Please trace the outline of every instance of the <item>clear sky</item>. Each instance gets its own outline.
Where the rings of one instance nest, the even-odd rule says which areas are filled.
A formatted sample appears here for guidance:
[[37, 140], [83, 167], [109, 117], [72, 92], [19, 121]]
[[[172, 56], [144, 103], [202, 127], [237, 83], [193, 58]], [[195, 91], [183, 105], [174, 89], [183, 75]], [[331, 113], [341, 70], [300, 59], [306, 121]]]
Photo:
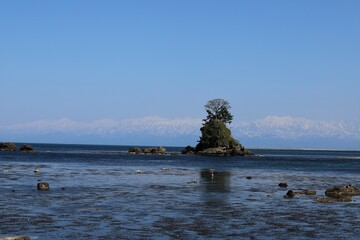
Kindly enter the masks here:
[[77, 122], [91, 122], [101, 119], [130, 119], [157, 116], [168, 119], [186, 118], [201, 119], [205, 114], [203, 107], [207, 100], [214, 98], [224, 98], [230, 102], [235, 121], [254, 121], [270, 116], [287, 116], [315, 121], [360, 121], [360, 111], [360, 1], [356, 0], [301, 0], [295, 1], [243, 0], [196, 0], [160, 1], [156, 0], [112, 1], [78, 0], [44, 1], [0, 0], [0, 127], [43, 120], [70, 119]]

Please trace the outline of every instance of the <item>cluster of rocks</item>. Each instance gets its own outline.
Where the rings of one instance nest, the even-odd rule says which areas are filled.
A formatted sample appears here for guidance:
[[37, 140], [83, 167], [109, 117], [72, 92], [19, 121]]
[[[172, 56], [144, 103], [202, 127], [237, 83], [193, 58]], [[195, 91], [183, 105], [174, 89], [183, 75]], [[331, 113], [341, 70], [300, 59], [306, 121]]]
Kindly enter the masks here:
[[344, 186], [338, 186], [331, 188], [327, 189], [325, 192], [326, 197], [321, 198], [317, 198], [316, 201], [322, 203], [342, 202], [350, 202], [352, 201], [351, 197], [354, 196], [359, 196], [360, 194], [360, 190], [351, 185], [346, 185]]
[[143, 148], [136, 147], [132, 148], [129, 148], [128, 151], [129, 153], [134, 154], [152, 154], [161, 155], [166, 154], [166, 148], [162, 147], [147, 148]]
[[33, 152], [34, 150], [34, 149], [31, 145], [25, 144], [21, 145], [19, 149], [17, 148], [16, 144], [8, 142], [3, 142], [5, 143], [0, 143], [0, 151], [14, 151], [29, 152]]
[[[345, 202], [350, 202], [352, 201], [351, 197], [354, 196], [360, 196], [360, 190], [355, 187], [351, 185], [347, 185], [343, 186], [338, 186], [326, 189], [325, 194], [326, 197], [320, 197], [315, 199], [316, 202], [321, 203]], [[305, 190], [300, 190], [296, 191], [290, 190], [284, 195], [284, 198], [293, 198], [297, 195], [316, 195], [316, 191], [307, 189]], [[284, 183], [279, 183], [279, 187], [286, 188], [288, 184]]]

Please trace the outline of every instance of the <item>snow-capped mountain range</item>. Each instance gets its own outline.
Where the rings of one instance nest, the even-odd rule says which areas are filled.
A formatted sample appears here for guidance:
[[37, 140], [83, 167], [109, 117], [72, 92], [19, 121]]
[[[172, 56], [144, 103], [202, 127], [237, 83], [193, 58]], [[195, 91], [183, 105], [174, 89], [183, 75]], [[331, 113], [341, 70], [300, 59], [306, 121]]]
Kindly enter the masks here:
[[[6, 134], [14, 134], [18, 135], [25, 134], [64, 134], [87, 135], [126, 135], [131, 134], [173, 137], [182, 136], [199, 136], [202, 119], [196, 119], [187, 118], [179, 119], [168, 119], [154, 116], [135, 119], [113, 120], [115, 119], [102, 119], [90, 122], [78, 122], [66, 118], [55, 120], [41, 120], [28, 123], [0, 126], [0, 136]], [[284, 116], [267, 116], [265, 118], [253, 121], [243, 122], [234, 122], [230, 126], [231, 131], [235, 137], [240, 137], [256, 138], [267, 137], [284, 139], [313, 138], [326, 137], [343, 139], [360, 140], [360, 121], [349, 123], [350, 122], [320, 121], [310, 120], [303, 118]]]

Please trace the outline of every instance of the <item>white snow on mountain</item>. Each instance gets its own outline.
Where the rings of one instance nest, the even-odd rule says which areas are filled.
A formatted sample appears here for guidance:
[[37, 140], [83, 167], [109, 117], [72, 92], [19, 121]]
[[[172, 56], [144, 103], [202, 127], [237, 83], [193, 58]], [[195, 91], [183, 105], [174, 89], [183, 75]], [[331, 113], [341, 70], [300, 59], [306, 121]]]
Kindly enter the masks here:
[[267, 116], [265, 118], [251, 122], [244, 122], [237, 124], [233, 127], [233, 134], [235, 135], [251, 137], [275, 137], [285, 139], [295, 139], [305, 137], [330, 137], [341, 138], [360, 139], [360, 123], [352, 123], [329, 121], [317, 121], [300, 118], [296, 118], [287, 116], [283, 117], [273, 116]]
[[[0, 133], [17, 134], [52, 134], [61, 133], [81, 135], [95, 134], [96, 135], [112, 135], [116, 134], [121, 135], [131, 134], [142, 135], [167, 136], [181, 136], [194, 135], [199, 136], [202, 122], [201, 119], [182, 118], [176, 119], [170, 119], [155, 116], [133, 119], [116, 120], [112, 119], [102, 119], [90, 122], [79, 122], [64, 118], [56, 120], [41, 120], [28, 123], [19, 124], [15, 124], [7, 126], [0, 126]], [[263, 137], [272, 137], [284, 139], [296, 139], [306, 137], [329, 137], [334, 138], [360, 140], [360, 121], [351, 123], [346, 122], [324, 121], [318, 121], [301, 118], [286, 116], [267, 116], [265, 118], [253, 121], [243, 122], [235, 122], [229, 126], [234, 136], [239, 138], [244, 137], [254, 138]]]

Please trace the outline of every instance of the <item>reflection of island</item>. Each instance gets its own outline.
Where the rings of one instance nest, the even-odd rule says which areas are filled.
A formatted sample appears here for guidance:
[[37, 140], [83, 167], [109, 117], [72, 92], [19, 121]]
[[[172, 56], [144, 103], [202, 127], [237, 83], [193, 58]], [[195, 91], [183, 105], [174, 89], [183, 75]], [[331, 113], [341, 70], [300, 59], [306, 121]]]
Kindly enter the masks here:
[[228, 196], [227, 196], [230, 191], [230, 172], [224, 171], [217, 171], [213, 169], [205, 169], [200, 172], [201, 180], [202, 186], [203, 184], [204, 193], [203, 195], [205, 204], [207, 205], [216, 206], [224, 205], [226, 201]]

